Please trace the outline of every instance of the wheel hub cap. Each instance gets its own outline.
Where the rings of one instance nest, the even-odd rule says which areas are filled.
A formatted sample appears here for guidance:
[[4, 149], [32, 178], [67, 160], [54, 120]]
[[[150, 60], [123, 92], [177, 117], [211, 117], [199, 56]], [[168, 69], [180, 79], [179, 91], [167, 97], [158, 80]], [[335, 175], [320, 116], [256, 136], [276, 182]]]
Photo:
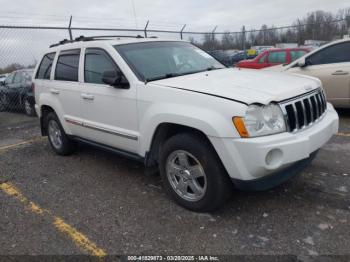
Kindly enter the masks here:
[[167, 159], [166, 168], [167, 177], [174, 191], [182, 198], [188, 201], [199, 201], [205, 194], [207, 185], [207, 181], [205, 173], [203, 168], [199, 161], [193, 155], [186, 151], [182, 150], [177, 150], [170, 154]]
[[52, 144], [56, 149], [60, 149], [62, 145], [62, 138], [61, 131], [59, 127], [57, 122], [53, 120], [51, 120], [50, 119], [48, 128], [49, 134], [49, 138]]

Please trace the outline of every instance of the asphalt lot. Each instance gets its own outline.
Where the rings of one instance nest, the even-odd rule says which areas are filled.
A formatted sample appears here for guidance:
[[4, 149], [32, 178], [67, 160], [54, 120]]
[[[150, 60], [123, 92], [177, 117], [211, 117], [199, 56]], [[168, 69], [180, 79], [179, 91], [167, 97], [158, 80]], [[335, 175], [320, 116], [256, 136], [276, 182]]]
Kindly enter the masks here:
[[[93, 254], [97, 255], [112, 254], [170, 254], [174, 255], [187, 254], [221, 254], [258, 255], [263, 254], [326, 255], [350, 255], [350, 111], [341, 111], [341, 123], [339, 135], [333, 137], [320, 151], [313, 163], [300, 176], [273, 190], [259, 193], [235, 192], [229, 203], [221, 210], [212, 214], [201, 214], [188, 211], [174, 204], [163, 192], [158, 176], [145, 175], [143, 166], [136, 162], [108, 153], [81, 145], [78, 152], [68, 157], [57, 156], [51, 150], [46, 139], [41, 139], [37, 119], [24, 117], [17, 114], [2, 113], [0, 125], [0, 254], [5, 255]], [[11, 123], [5, 123], [5, 119], [11, 119]]]

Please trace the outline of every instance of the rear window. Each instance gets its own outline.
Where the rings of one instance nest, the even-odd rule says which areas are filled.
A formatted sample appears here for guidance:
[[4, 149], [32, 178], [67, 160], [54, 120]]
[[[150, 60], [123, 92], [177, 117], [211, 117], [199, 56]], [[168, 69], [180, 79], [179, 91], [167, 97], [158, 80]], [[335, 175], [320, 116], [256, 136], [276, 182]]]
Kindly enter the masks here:
[[80, 53], [80, 49], [76, 49], [74, 50], [67, 50], [60, 52], [60, 54], [58, 58], [55, 73], [55, 80], [68, 81], [72, 81], [77, 82], [78, 80], [78, 73], [79, 63]]
[[54, 57], [55, 57], [55, 53], [49, 53], [44, 56], [39, 67], [36, 77], [38, 79], [50, 79], [51, 70]]

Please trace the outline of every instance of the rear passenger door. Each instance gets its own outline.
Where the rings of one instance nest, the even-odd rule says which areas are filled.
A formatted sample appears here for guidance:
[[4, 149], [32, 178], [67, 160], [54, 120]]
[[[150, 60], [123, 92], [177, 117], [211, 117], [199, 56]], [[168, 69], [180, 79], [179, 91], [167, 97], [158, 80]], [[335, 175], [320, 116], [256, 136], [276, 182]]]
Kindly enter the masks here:
[[268, 57], [268, 62], [269, 66], [272, 66], [286, 63], [287, 59], [287, 55], [286, 51], [270, 51]]
[[135, 86], [130, 85], [129, 89], [121, 89], [105, 84], [102, 80], [102, 75], [104, 71], [109, 71], [122, 72], [116, 63], [106, 50], [99, 48], [85, 48], [83, 73], [84, 81], [80, 100], [82, 101], [82, 114], [85, 128], [83, 137], [87, 139], [129, 152], [136, 153], [138, 148], [138, 127], [137, 114], [136, 91]]
[[56, 109], [60, 111], [58, 114], [61, 122], [65, 128], [66, 133], [77, 136], [81, 136], [83, 131], [80, 105], [81, 103], [81, 85], [79, 81], [79, 66], [81, 49], [73, 49], [69, 50], [61, 50], [57, 55], [54, 71], [54, 81], [51, 81], [49, 88], [49, 92], [56, 105]]

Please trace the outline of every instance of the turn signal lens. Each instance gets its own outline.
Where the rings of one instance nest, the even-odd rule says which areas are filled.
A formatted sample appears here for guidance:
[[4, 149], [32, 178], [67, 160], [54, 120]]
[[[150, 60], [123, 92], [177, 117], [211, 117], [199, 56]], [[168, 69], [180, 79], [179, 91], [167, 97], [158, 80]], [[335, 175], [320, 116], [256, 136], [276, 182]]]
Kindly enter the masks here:
[[247, 131], [242, 117], [233, 117], [232, 119], [233, 123], [241, 137], [244, 138], [248, 138], [249, 136], [248, 132]]

